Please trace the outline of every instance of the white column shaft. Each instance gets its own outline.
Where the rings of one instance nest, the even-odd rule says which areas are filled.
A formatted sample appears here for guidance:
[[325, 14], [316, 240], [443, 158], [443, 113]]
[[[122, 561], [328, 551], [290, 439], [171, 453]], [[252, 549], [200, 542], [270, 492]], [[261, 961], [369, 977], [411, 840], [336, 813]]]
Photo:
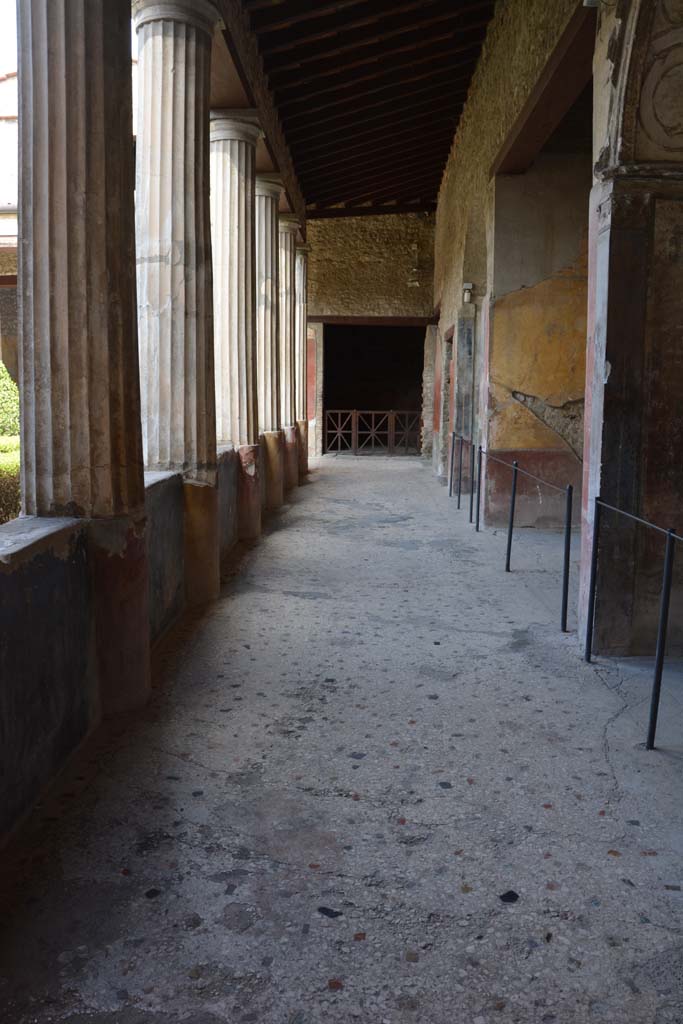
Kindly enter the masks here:
[[144, 507], [135, 307], [130, 6], [125, 0], [20, 0], [18, 7], [20, 142], [20, 385], [22, 404], [22, 483], [24, 512], [35, 515], [75, 515], [103, 517], [134, 513]]
[[280, 328], [280, 411], [282, 426], [294, 425], [295, 420], [295, 273], [297, 224], [286, 220], [281, 220], [279, 226], [279, 306]]
[[[193, 15], [195, 5], [185, 1], [173, 4], [138, 0], [134, 7], [138, 36], [137, 220], [138, 312], [139, 321], [143, 435], [147, 468], [182, 470], [189, 479], [214, 482], [216, 462], [215, 391], [213, 347], [213, 308], [209, 192], [209, 118], [211, 23]], [[196, 6], [201, 13], [211, 14], [206, 3]]]
[[214, 288], [214, 315], [216, 382], [216, 417], [218, 440], [239, 445], [254, 445], [258, 439], [256, 368], [255, 152], [259, 131], [255, 126], [246, 126], [220, 117], [220, 111], [212, 114], [211, 145], [211, 210]]
[[282, 426], [279, 395], [280, 366], [279, 337], [279, 266], [278, 217], [279, 190], [271, 185], [262, 186], [257, 176], [256, 199], [256, 253], [257, 275], [257, 365], [259, 425], [261, 431], [279, 430]]
[[295, 402], [296, 420], [307, 420], [307, 265], [308, 257], [306, 248], [298, 247], [296, 253], [296, 306], [295, 329]]

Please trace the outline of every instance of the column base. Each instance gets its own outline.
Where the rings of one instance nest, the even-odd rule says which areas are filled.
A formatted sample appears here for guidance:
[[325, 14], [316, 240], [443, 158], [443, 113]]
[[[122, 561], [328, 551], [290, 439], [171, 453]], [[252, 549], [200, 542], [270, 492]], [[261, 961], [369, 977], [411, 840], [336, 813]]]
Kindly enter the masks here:
[[265, 508], [271, 510], [279, 508], [284, 503], [284, 431], [279, 430], [275, 431], [267, 431], [262, 434], [262, 443], [265, 484]]
[[297, 429], [295, 425], [289, 425], [284, 428], [284, 483], [285, 491], [288, 491], [299, 485], [299, 458]]
[[309, 472], [308, 459], [309, 442], [308, 431], [308, 420], [297, 420], [296, 426], [298, 441], [298, 458], [299, 456], [298, 468], [299, 482], [303, 484]]
[[261, 532], [261, 508], [262, 504], [261, 487], [261, 449], [258, 445], [241, 445], [237, 450], [239, 458], [238, 497], [238, 536], [240, 540], [247, 541], [258, 539]]
[[187, 603], [191, 605], [201, 605], [218, 598], [220, 590], [218, 491], [216, 486], [195, 481], [183, 481], [184, 503], [185, 590]]
[[102, 713], [106, 716], [130, 710], [145, 705], [151, 689], [149, 582], [148, 564], [144, 522], [135, 522], [127, 517], [113, 520], [91, 520], [88, 532], [88, 549], [91, 572], [97, 672]]

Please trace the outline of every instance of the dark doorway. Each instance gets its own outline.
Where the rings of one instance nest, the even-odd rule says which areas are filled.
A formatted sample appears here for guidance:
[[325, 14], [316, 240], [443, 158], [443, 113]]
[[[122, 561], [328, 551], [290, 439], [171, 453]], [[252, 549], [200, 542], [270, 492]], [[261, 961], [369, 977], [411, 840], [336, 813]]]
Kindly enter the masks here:
[[325, 417], [325, 451], [348, 452], [355, 454], [410, 454], [418, 452], [422, 386], [424, 327], [376, 326], [369, 324], [348, 326], [326, 325], [324, 336], [324, 368], [323, 397]]

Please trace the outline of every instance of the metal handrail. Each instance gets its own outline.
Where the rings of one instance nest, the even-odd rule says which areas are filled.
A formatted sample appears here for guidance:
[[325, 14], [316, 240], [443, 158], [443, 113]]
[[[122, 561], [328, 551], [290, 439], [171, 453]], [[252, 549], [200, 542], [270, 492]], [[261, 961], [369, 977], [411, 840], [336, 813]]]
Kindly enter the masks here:
[[[648, 751], [654, 749], [655, 745], [668, 626], [676, 541], [683, 542], [683, 536], [676, 533], [673, 528], [666, 529], [643, 518], [619, 508], [596, 496], [594, 500], [593, 533], [584, 656], [586, 663], [591, 661], [594, 629], [600, 528], [602, 519], [602, 510], [607, 510], [654, 531], [666, 537], [654, 671], [647, 738], [645, 746]], [[520, 468], [516, 460], [511, 463], [489, 453], [480, 444], [477, 455], [476, 496], [476, 531], [480, 532], [480, 517], [482, 466], [484, 456], [510, 468], [513, 474], [507, 539], [505, 571], [509, 572], [514, 521], [518, 473], [566, 495], [564, 527], [564, 546], [561, 625], [562, 632], [567, 632], [568, 590], [571, 549], [571, 529], [573, 498], [573, 488], [570, 483], [563, 488]], [[460, 505], [462, 479], [463, 445], [467, 442], [471, 447], [470, 512], [469, 521], [473, 521], [474, 479], [474, 442], [452, 431], [449, 474], [449, 497], [452, 496], [455, 459], [455, 442], [460, 441], [458, 480], [458, 510]]]
[[522, 474], [527, 477], [534, 480], [543, 485], [551, 488], [559, 492], [564, 493], [566, 488], [552, 483], [541, 478], [518, 466], [516, 462], [510, 463], [483, 450], [483, 454], [490, 460], [495, 461], [510, 468], [517, 465], [517, 472]]
[[[564, 488], [543, 479], [520, 467], [516, 460], [511, 463], [489, 453], [480, 444], [477, 455], [476, 512], [475, 529], [479, 533], [480, 527], [482, 464], [484, 456], [512, 470], [512, 482], [506, 548], [505, 571], [510, 572], [517, 490], [517, 475], [521, 474], [565, 495], [564, 542], [561, 612], [561, 631], [567, 632], [569, 582], [571, 555], [571, 532], [573, 509], [573, 487], [570, 483]], [[452, 496], [453, 485], [455, 442], [459, 439], [458, 497], [457, 506], [459, 510], [462, 484], [463, 448], [465, 441], [471, 445], [470, 515], [469, 520], [472, 524], [473, 516], [474, 490], [474, 445], [472, 440], [452, 432], [451, 437], [451, 453], [449, 473], [449, 496]]]
[[678, 535], [673, 528], [667, 530], [640, 517], [620, 509], [603, 500], [599, 495], [594, 498], [594, 510], [593, 531], [584, 660], [590, 663], [592, 654], [596, 595], [600, 529], [602, 516], [601, 510], [606, 509], [666, 536], [666, 542], [662, 580], [653, 683], [652, 687], [648, 731], [645, 745], [647, 750], [654, 750], [659, 710], [668, 625], [675, 550], [675, 541], [683, 541], [683, 536]]

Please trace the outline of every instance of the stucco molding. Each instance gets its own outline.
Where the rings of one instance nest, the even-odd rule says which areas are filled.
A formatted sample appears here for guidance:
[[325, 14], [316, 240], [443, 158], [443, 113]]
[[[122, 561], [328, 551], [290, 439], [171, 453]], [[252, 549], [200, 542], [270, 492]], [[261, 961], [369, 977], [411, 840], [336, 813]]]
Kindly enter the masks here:
[[628, 4], [622, 1], [615, 10], [605, 9], [601, 14], [601, 30], [608, 35], [607, 57], [612, 66], [608, 137], [595, 170], [600, 178], [614, 175], [616, 167], [626, 164], [636, 171], [639, 162], [649, 165], [683, 162], [683, 7], [679, 0], [635, 0]]

